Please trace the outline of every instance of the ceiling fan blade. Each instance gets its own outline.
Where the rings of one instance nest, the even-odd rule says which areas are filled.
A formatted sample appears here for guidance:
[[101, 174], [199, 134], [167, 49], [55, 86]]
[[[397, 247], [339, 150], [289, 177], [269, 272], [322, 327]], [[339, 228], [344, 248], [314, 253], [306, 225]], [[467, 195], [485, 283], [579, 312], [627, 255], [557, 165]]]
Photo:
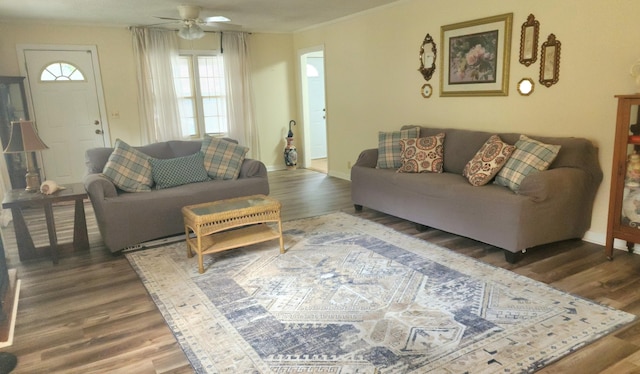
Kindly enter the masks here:
[[182, 20], [178, 18], [167, 17], [153, 16], [156, 18], [166, 20], [178, 21], [182, 21]]
[[213, 16], [211, 17], [207, 17], [203, 19], [203, 22], [206, 23], [214, 23], [224, 22], [228, 22], [232, 21], [228, 18], [223, 16]]

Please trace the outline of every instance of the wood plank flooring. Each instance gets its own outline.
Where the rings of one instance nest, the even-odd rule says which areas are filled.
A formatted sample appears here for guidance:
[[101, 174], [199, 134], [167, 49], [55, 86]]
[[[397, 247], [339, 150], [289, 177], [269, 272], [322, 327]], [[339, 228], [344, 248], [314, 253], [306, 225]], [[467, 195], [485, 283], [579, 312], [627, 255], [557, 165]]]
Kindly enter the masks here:
[[[15, 268], [22, 283], [13, 346], [1, 349], [18, 355], [18, 366], [13, 373], [194, 373], [186, 358], [142, 284], [123, 255], [113, 256], [103, 246], [90, 205], [86, 204], [91, 251], [62, 257], [58, 266], [45, 259], [20, 263], [12, 226], [1, 228], [10, 268]], [[510, 270], [568, 292], [633, 313], [640, 316], [640, 257], [616, 250], [614, 261], [606, 261], [603, 247], [578, 240], [573, 240], [540, 247], [530, 251], [516, 264], [506, 264], [502, 251], [494, 247], [433, 229], [420, 232], [409, 222], [365, 208], [357, 214], [350, 202], [350, 182], [330, 177], [309, 169], [270, 172], [271, 196], [283, 202], [282, 216], [284, 221], [328, 213], [340, 210], [384, 225], [490, 264]], [[640, 373], [640, 321], [605, 337], [544, 369], [539, 373]], [[70, 240], [72, 233], [73, 205], [54, 208], [60, 241]], [[36, 245], [47, 243], [46, 226], [43, 213], [31, 210], [26, 216], [28, 226], [33, 229]]]

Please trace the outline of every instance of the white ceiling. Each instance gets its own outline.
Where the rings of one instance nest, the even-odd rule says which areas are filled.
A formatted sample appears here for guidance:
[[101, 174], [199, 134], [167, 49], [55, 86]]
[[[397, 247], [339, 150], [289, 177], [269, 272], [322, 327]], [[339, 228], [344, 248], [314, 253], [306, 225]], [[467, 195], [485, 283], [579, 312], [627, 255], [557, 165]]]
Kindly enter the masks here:
[[[402, 0], [4, 0], [0, 0], [0, 20], [11, 21], [29, 20], [38, 22], [108, 26], [131, 26], [156, 24], [163, 21], [153, 16], [178, 18], [177, 6], [181, 4], [196, 5], [203, 8], [199, 18], [204, 18], [216, 15], [222, 15], [231, 19], [231, 23], [242, 26], [241, 30], [255, 32], [291, 32], [334, 20], [363, 11]], [[166, 26], [175, 28], [175, 24]]]

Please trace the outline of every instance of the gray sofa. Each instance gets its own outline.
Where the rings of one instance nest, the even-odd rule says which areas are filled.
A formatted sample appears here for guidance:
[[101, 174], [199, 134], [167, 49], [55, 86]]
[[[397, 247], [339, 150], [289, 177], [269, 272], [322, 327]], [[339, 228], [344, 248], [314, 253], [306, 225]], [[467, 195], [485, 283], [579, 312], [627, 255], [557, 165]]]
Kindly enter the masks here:
[[[472, 186], [462, 174], [465, 165], [492, 134], [488, 132], [452, 129], [421, 127], [420, 137], [431, 136], [441, 132], [445, 132], [443, 173], [397, 173], [394, 169], [376, 169], [378, 149], [364, 149], [351, 171], [351, 183], [352, 199], [356, 210], [361, 210], [363, 206], [411, 221], [424, 226], [431, 227], [486, 243], [504, 249], [506, 261], [515, 263], [524, 250], [544, 244], [574, 238], [582, 238], [590, 225], [594, 198], [603, 176], [598, 159], [597, 148], [587, 139], [568, 137], [529, 137], [545, 143], [562, 145], [560, 151], [548, 170], [530, 174], [523, 181], [517, 194], [506, 187], [492, 183], [478, 187]], [[501, 140], [514, 145], [520, 134], [500, 133]]]
[[[146, 192], [125, 192], [116, 188], [114, 184], [101, 173], [114, 148], [95, 148], [87, 150], [86, 155], [87, 174], [83, 181], [93, 207], [99, 229], [106, 246], [112, 253], [148, 241], [184, 233], [184, 226], [181, 210], [183, 206], [235, 197], [269, 193], [269, 187], [266, 167], [262, 162], [252, 159], [244, 159], [239, 176], [236, 180], [213, 180]], [[167, 141], [134, 148], [154, 158], [166, 159], [191, 155], [200, 151], [202, 141]]]

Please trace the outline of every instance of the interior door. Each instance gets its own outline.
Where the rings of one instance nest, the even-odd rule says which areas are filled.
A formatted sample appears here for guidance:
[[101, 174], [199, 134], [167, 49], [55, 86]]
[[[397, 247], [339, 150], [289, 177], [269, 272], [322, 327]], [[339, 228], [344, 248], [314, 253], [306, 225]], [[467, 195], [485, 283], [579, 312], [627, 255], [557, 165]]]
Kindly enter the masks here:
[[317, 56], [311, 56], [307, 58], [308, 71], [307, 78], [309, 94], [309, 112], [311, 140], [311, 159], [327, 158], [327, 141], [326, 118], [325, 102], [324, 71], [324, 58], [321, 54]]
[[46, 50], [24, 49], [24, 55], [35, 121], [40, 137], [50, 149], [42, 151], [43, 169], [40, 177], [62, 183], [71, 183], [80, 182], [86, 171], [84, 160], [85, 151], [89, 148], [105, 146], [105, 126], [99, 100], [96, 69], [93, 65], [97, 62], [91, 50]]

